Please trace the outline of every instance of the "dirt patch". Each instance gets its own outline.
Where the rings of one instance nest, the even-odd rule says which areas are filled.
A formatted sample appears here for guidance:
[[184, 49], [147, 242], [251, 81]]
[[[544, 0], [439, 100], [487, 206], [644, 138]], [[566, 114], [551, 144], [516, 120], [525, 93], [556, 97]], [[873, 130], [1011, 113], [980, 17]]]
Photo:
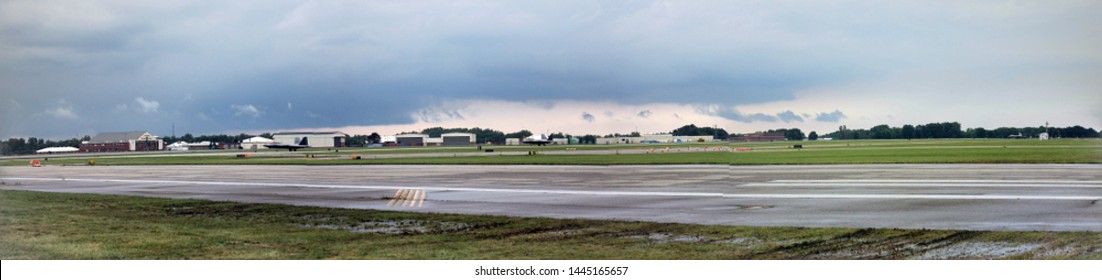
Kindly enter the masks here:
[[945, 247], [929, 251], [917, 257], [920, 259], [997, 259], [1010, 257], [1030, 252], [1043, 246], [1042, 244], [1030, 243], [988, 242], [962, 242]]
[[402, 220], [398, 221], [371, 221], [348, 224], [332, 224], [324, 223], [298, 224], [298, 226], [306, 228], [316, 228], [347, 231], [361, 233], [403, 234], [416, 234], [435, 233], [452, 232], [467, 229], [471, 227], [469, 224], [449, 222], [410, 220]]
[[716, 241], [716, 243], [725, 244], [749, 245], [761, 244], [759, 243], [763, 242], [759, 239], [751, 237], [739, 237], [737, 238], [728, 239], [720, 240]]
[[1043, 258], [1064, 257], [1074, 255], [1077, 251], [1076, 247], [1064, 246], [1065, 247], [1054, 248], [1045, 250], [1043, 253], [1037, 254], [1037, 256]]
[[708, 241], [706, 237], [699, 236], [677, 235], [665, 233], [653, 233], [645, 235], [639, 235], [627, 236], [627, 238], [646, 239], [653, 241], [660, 244], [675, 242], [699, 242]]
[[577, 235], [582, 233], [582, 231], [578, 229], [564, 229], [562, 230], [558, 230], [543, 232], [539, 234], [541, 234], [549, 236], [554, 236], [558, 237], [569, 236]]

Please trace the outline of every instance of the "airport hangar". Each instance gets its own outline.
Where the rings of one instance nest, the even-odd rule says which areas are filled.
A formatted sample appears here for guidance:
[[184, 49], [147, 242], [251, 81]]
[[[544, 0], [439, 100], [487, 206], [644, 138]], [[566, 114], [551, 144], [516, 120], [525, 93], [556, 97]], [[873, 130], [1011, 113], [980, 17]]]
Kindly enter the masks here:
[[345, 139], [350, 135], [337, 131], [331, 131], [329, 132], [284, 132], [273, 134], [273, 140], [278, 143], [287, 144], [299, 144], [305, 137], [307, 146], [314, 147], [320, 147], [324, 148], [333, 147], [346, 147]]
[[401, 134], [395, 136], [398, 146], [455, 146], [472, 145], [477, 143], [477, 138], [475, 134], [467, 133], [457, 133], [445, 133], [438, 137], [434, 138], [424, 134]]

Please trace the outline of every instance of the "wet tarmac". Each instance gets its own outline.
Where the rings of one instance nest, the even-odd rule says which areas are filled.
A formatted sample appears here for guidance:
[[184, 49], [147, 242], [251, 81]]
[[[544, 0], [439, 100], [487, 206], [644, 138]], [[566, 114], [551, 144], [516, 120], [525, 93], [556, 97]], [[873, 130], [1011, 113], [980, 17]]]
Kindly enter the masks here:
[[718, 165], [576, 166], [454, 166], [432, 165], [370, 166], [138, 166], [2, 167], [0, 173], [4, 184], [0, 188], [57, 192], [113, 194], [287, 204], [362, 209], [565, 218], [579, 218], [732, 225], [822, 227], [1001, 230], [1102, 231], [1102, 165], [1018, 164], [912, 164], [898, 165], [734, 166]]

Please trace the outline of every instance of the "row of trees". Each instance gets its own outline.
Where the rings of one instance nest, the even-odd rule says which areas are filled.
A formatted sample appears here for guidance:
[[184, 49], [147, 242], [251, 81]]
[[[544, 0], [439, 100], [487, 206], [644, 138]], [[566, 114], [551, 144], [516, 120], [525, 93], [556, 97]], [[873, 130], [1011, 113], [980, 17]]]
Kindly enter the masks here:
[[923, 125], [912, 125], [908, 124], [901, 127], [891, 127], [885, 124], [875, 126], [869, 129], [849, 129], [845, 126], [841, 126], [838, 131], [827, 134], [823, 136], [838, 139], [905, 139], [928, 138], [1006, 138], [1019, 135], [1023, 137], [1035, 138], [1047, 131], [1052, 138], [1092, 138], [1099, 137], [1099, 132], [1091, 128], [1086, 128], [1078, 125], [1064, 128], [1052, 127], [1048, 128], [1042, 127], [1001, 127], [993, 130], [989, 130], [981, 127], [963, 130], [958, 122], [943, 122], [941, 123], [930, 123]]
[[[805, 139], [805, 135], [800, 128], [779, 128], [777, 129], [771, 129], [764, 132], [768, 134], [772, 134], [776, 133], [783, 134], [786, 140], [795, 141], [800, 141]], [[806, 136], [810, 140], [815, 140], [818, 138], [818, 134], [813, 131]], [[732, 135], [727, 135], [722, 138], [716, 138], [721, 140], [726, 139], [730, 137], [737, 137], [746, 136], [743, 134], [730, 134]]]
[[382, 137], [377, 133], [373, 133], [369, 135], [352, 135], [346, 139], [345, 144], [349, 146], [365, 146], [371, 144], [381, 143]]
[[[803, 132], [798, 128], [782, 128], [780, 129], [772, 129], [765, 132], [768, 133], [782, 133], [787, 140], [800, 141], [804, 140], [805, 136]], [[814, 133], [816, 132], [811, 132]]]
[[679, 128], [672, 131], [671, 134], [675, 136], [700, 136], [709, 135], [713, 136], [717, 139], [723, 140], [728, 138], [729, 135], [727, 131], [721, 128], [705, 127], [698, 127], [693, 124], [691, 124]]
[[[994, 130], [988, 130], [982, 128], [971, 128], [965, 131], [964, 137], [981, 138], [1004, 138], [1010, 135], [1022, 135], [1026, 137], [1036, 137], [1041, 133], [1046, 131], [1045, 127], [1025, 127], [1021, 128], [1001, 127]], [[1095, 138], [1100, 137], [1100, 132], [1092, 128], [1087, 128], [1077, 125], [1063, 128], [1055, 127], [1047, 128], [1050, 137], [1059, 138]]]
[[64, 146], [71, 147], [76, 147], [80, 145], [81, 141], [86, 141], [91, 139], [91, 137], [86, 135], [79, 139], [75, 138], [57, 141], [33, 137], [30, 137], [26, 139], [20, 138], [11, 138], [5, 141], [0, 141], [0, 154], [5, 155], [32, 154], [36, 151], [43, 148]]
[[[189, 133], [187, 133], [182, 136], [177, 137], [175, 136], [166, 136], [161, 139], [166, 143], [164, 144], [170, 144], [182, 141], [192, 143], [196, 142], [209, 141], [215, 143], [239, 143], [244, 140], [259, 135], [253, 135], [242, 133], [238, 135], [228, 135], [224, 134], [212, 135], [206, 135], [194, 136]], [[259, 136], [271, 139], [273, 134], [268, 133], [264, 133]]]

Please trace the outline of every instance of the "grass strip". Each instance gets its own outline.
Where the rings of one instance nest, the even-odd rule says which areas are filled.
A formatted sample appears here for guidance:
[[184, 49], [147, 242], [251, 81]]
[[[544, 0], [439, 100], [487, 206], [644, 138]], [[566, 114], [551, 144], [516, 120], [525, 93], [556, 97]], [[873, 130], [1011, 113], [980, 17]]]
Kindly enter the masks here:
[[661, 223], [414, 213], [178, 199], [0, 190], [0, 258], [5, 259], [910, 259], [1102, 259], [1102, 232], [995, 232], [977, 231], [718, 226]]

